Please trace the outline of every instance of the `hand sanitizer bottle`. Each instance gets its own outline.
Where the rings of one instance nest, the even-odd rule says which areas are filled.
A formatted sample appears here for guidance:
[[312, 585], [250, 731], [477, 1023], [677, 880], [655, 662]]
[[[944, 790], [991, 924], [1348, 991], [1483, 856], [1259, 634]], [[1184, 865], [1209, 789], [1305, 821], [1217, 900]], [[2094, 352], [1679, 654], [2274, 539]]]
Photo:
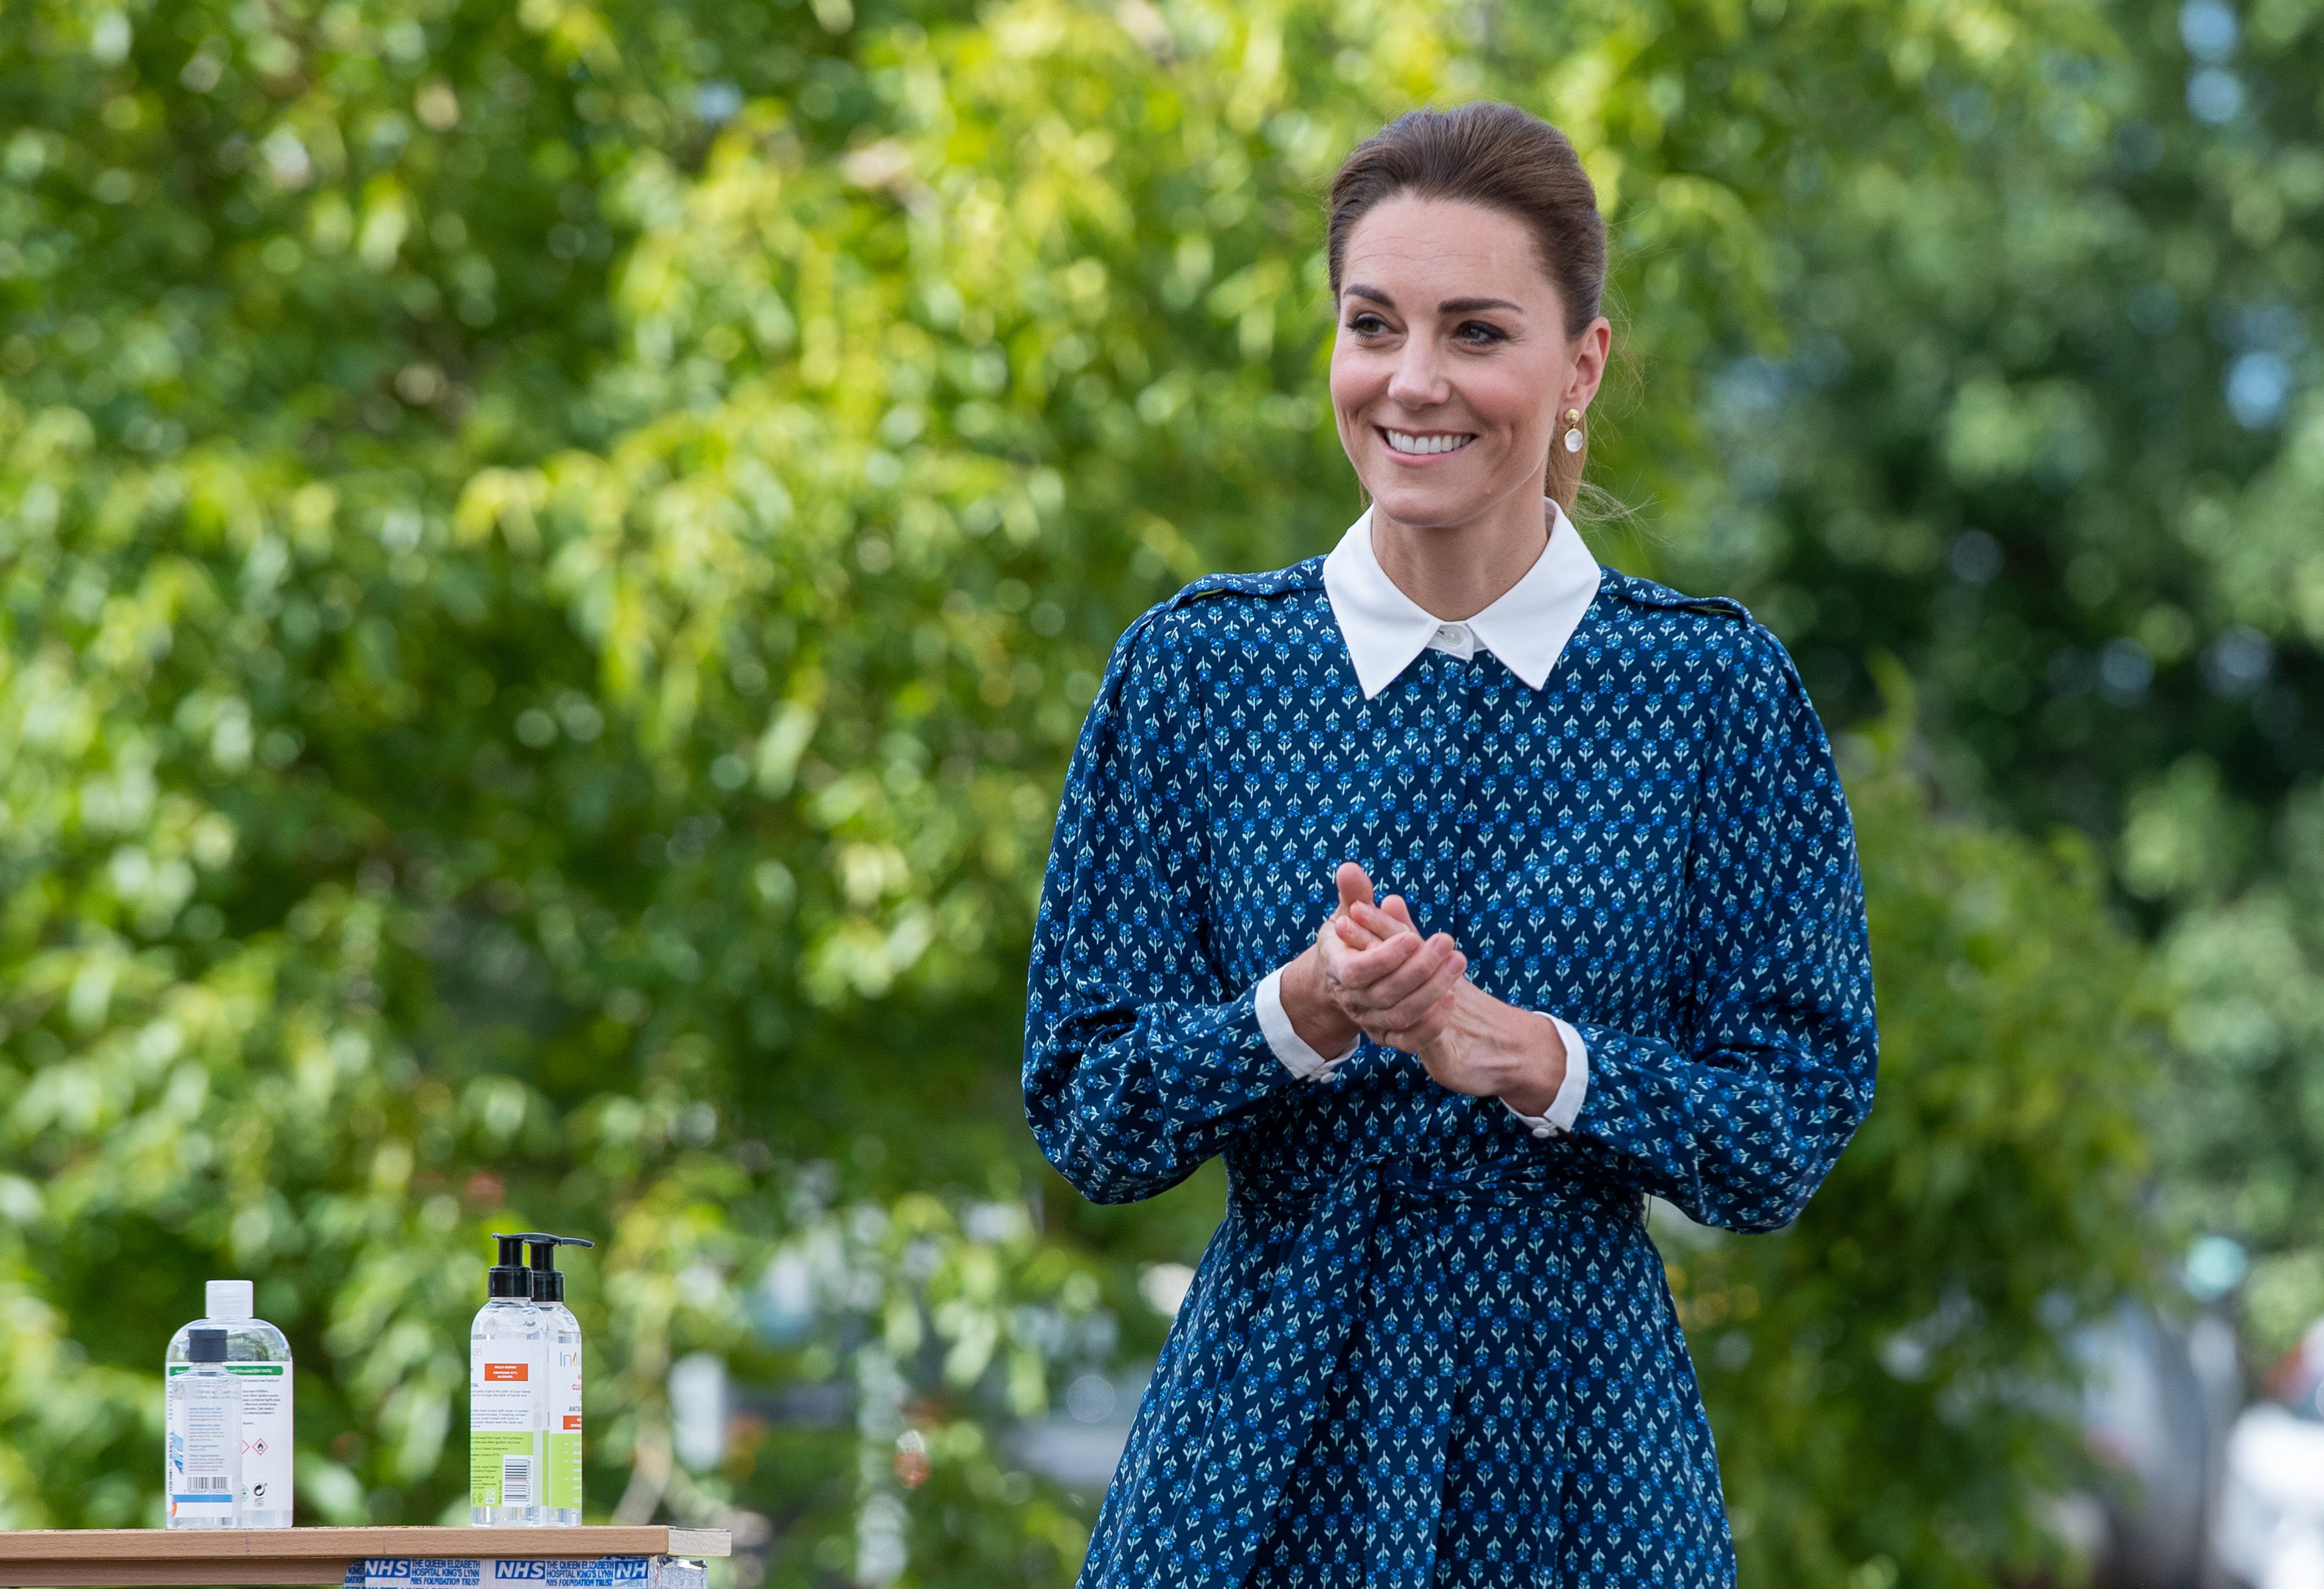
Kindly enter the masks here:
[[226, 1371], [241, 1383], [241, 1488], [238, 1526], [247, 1528], [287, 1528], [292, 1525], [294, 1430], [292, 1356], [286, 1336], [273, 1326], [254, 1316], [254, 1283], [248, 1280], [212, 1280], [206, 1285], [205, 1317], [181, 1328], [168, 1344], [164, 1375], [175, 1378], [189, 1371], [189, 1335], [197, 1328], [223, 1328], [227, 1341]]
[[524, 1264], [523, 1236], [494, 1233], [499, 1257], [488, 1272], [488, 1300], [474, 1319], [471, 1335], [470, 1432], [471, 1523], [475, 1526], [533, 1525], [542, 1521], [540, 1497], [540, 1434], [545, 1420], [546, 1363], [543, 1357], [543, 1316], [531, 1299], [531, 1275]]
[[528, 1235], [533, 1299], [543, 1315], [544, 1355], [549, 1366], [541, 1473], [543, 1523], [559, 1526], [578, 1526], [583, 1520], [583, 1346], [577, 1319], [564, 1305], [565, 1276], [554, 1267], [558, 1246], [593, 1247], [589, 1240], [543, 1234]]
[[242, 1474], [242, 1414], [240, 1381], [227, 1370], [227, 1330], [197, 1326], [188, 1330], [187, 1363], [167, 1378], [165, 1480], [169, 1529], [221, 1529], [236, 1527]]

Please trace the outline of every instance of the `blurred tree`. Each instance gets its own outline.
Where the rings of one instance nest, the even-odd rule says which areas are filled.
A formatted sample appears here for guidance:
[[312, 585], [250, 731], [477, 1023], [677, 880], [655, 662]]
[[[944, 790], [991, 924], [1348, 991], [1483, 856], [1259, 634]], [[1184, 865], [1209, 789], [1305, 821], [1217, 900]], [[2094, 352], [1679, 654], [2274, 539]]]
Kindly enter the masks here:
[[[2055, 52], [2104, 48], [2087, 10], [1582, 5], [1541, 17], [1401, 3], [856, 7], [367, 0], [261, 9], [207, 0], [104, 7], [39, 0], [0, 15], [0, 1508], [10, 1524], [134, 1522], [152, 1515], [158, 1345], [212, 1272], [246, 1271], [301, 1353], [302, 1497], [318, 1520], [429, 1520], [462, 1506], [458, 1328], [480, 1294], [484, 1232], [505, 1221], [612, 1237], [574, 1283], [594, 1349], [591, 1511], [711, 1517], [739, 1501], [774, 1516], [776, 1577], [977, 1584], [1069, 1577], [1085, 1505], [1014, 1474], [1001, 1435], [1064, 1372], [1158, 1339], [1136, 1266], [1192, 1256], [1216, 1207], [1214, 1182], [1130, 1211], [1080, 1207], [1030, 1157], [1015, 1095], [1024, 938], [1063, 760], [1111, 637], [1138, 608], [1206, 568], [1276, 564], [1324, 547], [1356, 509], [1323, 405], [1319, 190], [1345, 147], [1405, 105], [1501, 88], [1572, 126], [1627, 241], [1620, 289], [1646, 366], [1600, 457], [1619, 494], [1684, 506], [1718, 498], [1735, 356], [1784, 337], [1803, 237], [1846, 236], [1865, 186], [1966, 160], [1947, 95], [2046, 105]], [[1965, 1293], [1992, 1324], [1963, 1370], [2043, 1381], [2063, 1328], [2125, 1272], [2115, 1103], [2083, 1095], [2084, 1048], [2051, 1056], [2089, 1185], [2012, 1173], [1948, 1228], [1959, 1167], [2023, 1143], [1931, 977], [1978, 967], [1996, 1030], [2059, 1030], [2052, 953], [2127, 967], [2070, 890], [2017, 937], [1972, 913], [1894, 938], [1935, 1060], [1866, 1172], [1943, 1173], [1862, 1202], [1859, 1273], [1805, 1239], [1717, 1261], [1833, 1269], [1815, 1295], [1842, 1366]], [[1965, 1575], [2027, 1547], [2023, 1505], [2059, 1457], [2007, 1400], [1965, 1394], [1942, 1439], [1851, 1439], [1845, 1461], [1809, 1461], [1797, 1405], [1773, 1381], [1758, 1398], [1719, 1392], [1759, 1573], [1835, 1582], [1947, 1518], [1945, 1570]], [[833, 1390], [850, 1423], [765, 1429], [704, 1474], [676, 1460], [662, 1386], [673, 1360], [702, 1348], [757, 1380]], [[2022, 851], [1969, 836], [1895, 891], [1904, 919], [1947, 889], [2014, 901]], [[1617, 525], [1606, 544], [1633, 567], [1689, 550]], [[1926, 1385], [1862, 1403], [1923, 1428]], [[1867, 835], [1909, 857], [1917, 828], [1899, 816]]]
[[1705, 425], [1726, 467], [1678, 503], [1667, 538], [1640, 549], [1680, 583], [1738, 592], [1792, 644], [1826, 716], [1845, 722], [1871, 708], [1875, 659], [1899, 655], [1921, 681], [1948, 798], [2027, 829], [2070, 822], [2105, 845], [2116, 881], [2187, 993], [2157, 1128], [2173, 1213], [2259, 1247], [2249, 1315], [2255, 1345], [2271, 1355], [2324, 1309], [2324, 1251], [2309, 1212], [2324, 1194], [2324, 1095], [2316, 1080], [2324, 940], [2316, 931], [2323, 797], [2324, 409], [2312, 317], [2324, 281], [2324, 11], [2304, 0], [2176, 0], [2115, 9], [2110, 38], [2080, 45], [2055, 34], [2026, 61], [2036, 80], [2013, 97], [1932, 63], [1920, 81], [1948, 131], [1942, 161], [1881, 156], [1800, 171], [1825, 200], [1799, 211], [1770, 290], [1781, 334], [1707, 355]]

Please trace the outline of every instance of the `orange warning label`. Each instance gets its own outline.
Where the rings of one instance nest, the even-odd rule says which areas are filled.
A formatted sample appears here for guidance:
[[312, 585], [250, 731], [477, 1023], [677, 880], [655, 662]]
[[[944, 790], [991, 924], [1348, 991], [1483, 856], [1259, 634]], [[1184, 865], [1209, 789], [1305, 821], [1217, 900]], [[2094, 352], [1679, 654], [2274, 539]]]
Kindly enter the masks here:
[[521, 1363], [487, 1363], [483, 1370], [485, 1381], [529, 1381], [529, 1364]]

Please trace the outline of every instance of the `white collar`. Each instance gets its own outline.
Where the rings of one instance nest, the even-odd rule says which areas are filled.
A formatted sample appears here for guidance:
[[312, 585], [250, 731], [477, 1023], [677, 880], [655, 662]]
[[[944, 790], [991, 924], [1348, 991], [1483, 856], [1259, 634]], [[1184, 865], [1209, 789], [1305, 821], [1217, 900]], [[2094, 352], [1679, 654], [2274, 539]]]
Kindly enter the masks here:
[[1373, 551], [1370, 510], [1349, 529], [1323, 563], [1323, 580], [1334, 616], [1366, 699], [1375, 697], [1432, 645], [1466, 658], [1480, 648], [1490, 651], [1531, 688], [1540, 690], [1600, 586], [1600, 567], [1556, 503], [1544, 499], [1551, 530], [1545, 550], [1524, 577], [1489, 606], [1463, 623], [1447, 623], [1425, 612], [1387, 577]]

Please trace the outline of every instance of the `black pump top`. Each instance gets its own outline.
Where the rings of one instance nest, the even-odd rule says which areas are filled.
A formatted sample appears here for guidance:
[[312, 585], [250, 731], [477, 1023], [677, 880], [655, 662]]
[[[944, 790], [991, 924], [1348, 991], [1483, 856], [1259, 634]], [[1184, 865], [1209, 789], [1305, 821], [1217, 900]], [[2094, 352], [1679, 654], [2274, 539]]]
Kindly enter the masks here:
[[189, 1333], [188, 1357], [189, 1362], [198, 1363], [222, 1363], [227, 1361], [227, 1331], [222, 1328], [195, 1328]]
[[506, 1234], [493, 1232], [493, 1238], [498, 1244], [497, 1261], [488, 1271], [488, 1299], [529, 1299], [532, 1289], [529, 1271], [524, 1264], [524, 1233]]
[[565, 1294], [565, 1275], [555, 1268], [555, 1250], [560, 1245], [593, 1249], [595, 1243], [587, 1239], [534, 1233], [523, 1237], [530, 1249], [531, 1294], [533, 1301], [562, 1303]]

